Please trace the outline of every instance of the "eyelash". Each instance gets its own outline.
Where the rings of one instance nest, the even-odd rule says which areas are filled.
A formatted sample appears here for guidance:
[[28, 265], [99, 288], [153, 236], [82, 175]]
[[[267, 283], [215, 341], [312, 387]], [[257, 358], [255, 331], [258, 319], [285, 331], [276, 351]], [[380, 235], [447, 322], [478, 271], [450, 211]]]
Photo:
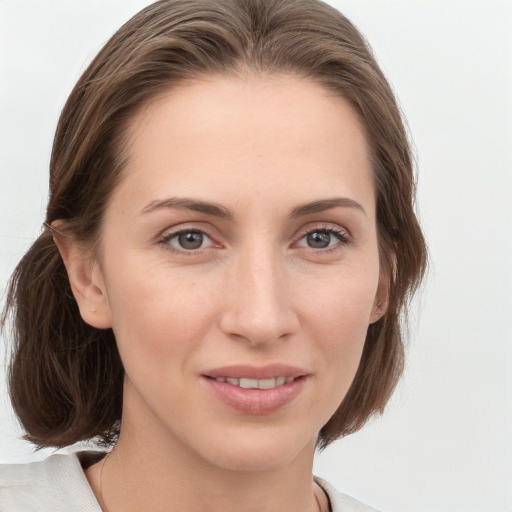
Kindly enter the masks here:
[[[317, 248], [306, 246], [300, 246], [305, 250], [317, 254], [329, 254], [338, 251], [352, 242], [351, 237], [346, 231], [329, 226], [323, 225], [314, 227], [305, 231], [295, 243], [296, 244], [308, 236], [314, 233], [321, 233], [335, 236], [339, 241], [333, 245], [323, 248]], [[159, 242], [165, 249], [178, 254], [189, 256], [195, 256], [216, 247], [213, 246], [202, 249], [180, 249], [173, 247], [170, 243], [171, 240], [183, 234], [192, 233], [200, 234], [210, 240], [215, 244], [213, 238], [204, 230], [196, 228], [186, 228], [165, 235], [160, 238]]]
[[195, 233], [200, 234], [210, 240], [215, 244], [211, 236], [208, 235], [208, 233], [201, 229], [195, 228], [185, 228], [165, 235], [160, 238], [159, 243], [167, 250], [181, 255], [190, 256], [194, 256], [216, 247], [209, 247], [202, 249], [193, 249], [189, 250], [185, 249], [180, 249], [172, 246], [170, 243], [171, 240], [183, 234], [191, 233]]
[[335, 236], [339, 242], [325, 248], [315, 248], [306, 246], [302, 247], [309, 252], [325, 254], [329, 254], [340, 250], [351, 243], [351, 236], [344, 230], [330, 226], [322, 225], [324, 226], [316, 226], [304, 232], [298, 241], [302, 240], [309, 235], [316, 233], [323, 233]]

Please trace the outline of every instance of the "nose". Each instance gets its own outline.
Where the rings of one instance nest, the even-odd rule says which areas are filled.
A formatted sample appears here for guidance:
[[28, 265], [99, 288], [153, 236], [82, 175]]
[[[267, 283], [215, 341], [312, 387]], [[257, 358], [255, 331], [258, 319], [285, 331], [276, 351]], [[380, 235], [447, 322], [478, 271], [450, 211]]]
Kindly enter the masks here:
[[227, 273], [225, 284], [225, 298], [223, 310], [220, 319], [220, 328], [229, 337], [244, 340], [254, 346], [265, 346], [288, 338], [297, 331], [299, 324], [298, 316], [292, 305], [292, 298], [289, 284], [290, 279], [284, 263], [271, 250], [264, 254], [260, 251], [250, 251], [240, 254]]

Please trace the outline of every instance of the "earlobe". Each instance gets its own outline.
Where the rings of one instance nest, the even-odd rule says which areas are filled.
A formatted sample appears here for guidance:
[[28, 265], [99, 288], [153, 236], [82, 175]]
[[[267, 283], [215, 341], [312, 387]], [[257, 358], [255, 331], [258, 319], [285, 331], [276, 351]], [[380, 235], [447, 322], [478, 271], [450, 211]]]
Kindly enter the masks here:
[[381, 274], [376, 295], [374, 301], [369, 323], [372, 324], [381, 319], [386, 313], [388, 309], [390, 292], [392, 284], [396, 279], [397, 271], [397, 266], [396, 253], [392, 253], [390, 257], [388, 269], [387, 271], [381, 268]]
[[388, 304], [387, 301], [379, 300], [378, 296], [377, 296], [374, 302], [372, 313], [370, 317], [370, 322], [368, 323], [372, 324], [376, 322], [381, 319], [384, 315], [386, 313]]
[[59, 233], [59, 223], [55, 222], [51, 225], [55, 231], [54, 240], [58, 248], [66, 268], [71, 289], [78, 305], [82, 319], [88, 324], [99, 329], [111, 328], [111, 317], [102, 274], [98, 264], [90, 255], [84, 247], [72, 238]]
[[390, 277], [387, 275], [382, 275], [380, 279], [376, 295], [374, 301], [370, 318], [370, 324], [374, 323], [381, 319], [386, 313], [388, 308], [389, 300], [390, 287], [391, 287]]

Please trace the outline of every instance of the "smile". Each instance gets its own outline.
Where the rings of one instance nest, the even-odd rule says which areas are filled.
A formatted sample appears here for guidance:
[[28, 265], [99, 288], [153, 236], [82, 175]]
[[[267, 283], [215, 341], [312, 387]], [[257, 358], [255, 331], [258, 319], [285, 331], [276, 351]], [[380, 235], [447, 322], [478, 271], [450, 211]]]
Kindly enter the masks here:
[[231, 365], [215, 368], [201, 373], [202, 380], [215, 398], [224, 405], [240, 414], [249, 415], [264, 415], [271, 414], [285, 407], [296, 399], [307, 385], [311, 372], [306, 369], [279, 363], [262, 366], [239, 364]]
[[242, 377], [243, 378], [229, 377], [216, 377], [214, 381], [221, 382], [226, 382], [234, 386], [237, 386], [246, 389], [271, 389], [285, 385], [293, 382], [295, 378], [293, 377], [288, 377], [280, 376], [275, 378], [261, 379], [248, 378]]

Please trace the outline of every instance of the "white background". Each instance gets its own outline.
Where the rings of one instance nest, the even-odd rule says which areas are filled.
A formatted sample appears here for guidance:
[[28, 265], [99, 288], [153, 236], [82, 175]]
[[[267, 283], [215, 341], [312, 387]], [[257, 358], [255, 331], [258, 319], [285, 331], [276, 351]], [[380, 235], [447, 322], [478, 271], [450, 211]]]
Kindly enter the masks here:
[[[383, 510], [399, 512], [511, 512], [512, 506], [512, 1], [331, 0], [365, 33], [396, 91], [408, 121], [416, 150], [419, 176], [419, 213], [431, 250], [431, 267], [426, 286], [413, 316], [406, 374], [386, 413], [357, 434], [334, 444], [318, 458], [316, 472], [344, 491]], [[81, 71], [120, 24], [149, 2], [140, 0], [23, 0], [0, 0], [0, 286], [4, 287], [13, 268], [41, 227], [47, 195], [47, 172], [52, 138], [60, 109]], [[0, 374], [0, 462], [42, 459], [48, 452], [33, 453], [31, 447], [20, 440], [5, 393], [4, 378]]]

